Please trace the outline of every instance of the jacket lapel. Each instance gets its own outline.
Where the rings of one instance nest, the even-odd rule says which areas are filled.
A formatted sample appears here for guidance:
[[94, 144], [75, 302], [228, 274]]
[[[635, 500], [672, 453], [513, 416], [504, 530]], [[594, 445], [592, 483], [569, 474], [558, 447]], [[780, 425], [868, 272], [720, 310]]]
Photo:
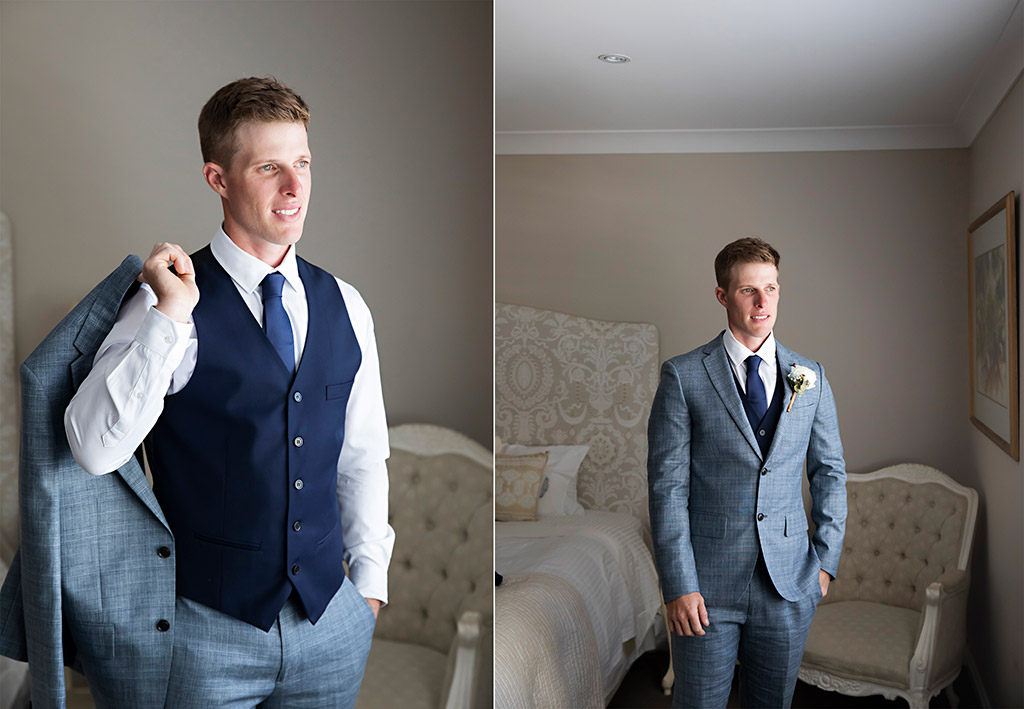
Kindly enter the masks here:
[[724, 331], [718, 338], [709, 344], [705, 351], [704, 366], [713, 385], [720, 397], [726, 409], [743, 435], [758, 457], [762, 457], [761, 451], [758, 445], [742, 404], [736, 384], [734, 375], [723, 344]]
[[792, 386], [787, 376], [790, 370], [791, 365], [796, 363], [796, 357], [794, 353], [783, 346], [776, 341], [776, 351], [779, 373], [783, 381], [783, 404], [780, 416], [768, 454], [765, 460], [770, 460], [776, 452], [788, 432], [792, 412], [786, 412], [793, 394]]

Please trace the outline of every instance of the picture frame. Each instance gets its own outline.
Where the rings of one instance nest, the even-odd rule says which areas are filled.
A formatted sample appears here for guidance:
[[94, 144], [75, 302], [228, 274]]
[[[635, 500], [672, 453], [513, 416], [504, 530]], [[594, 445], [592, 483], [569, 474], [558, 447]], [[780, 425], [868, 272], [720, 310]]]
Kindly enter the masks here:
[[1016, 461], [1020, 461], [1018, 315], [1015, 194], [1012, 190], [976, 219], [968, 228], [968, 284], [970, 391], [970, 419], [973, 424]]

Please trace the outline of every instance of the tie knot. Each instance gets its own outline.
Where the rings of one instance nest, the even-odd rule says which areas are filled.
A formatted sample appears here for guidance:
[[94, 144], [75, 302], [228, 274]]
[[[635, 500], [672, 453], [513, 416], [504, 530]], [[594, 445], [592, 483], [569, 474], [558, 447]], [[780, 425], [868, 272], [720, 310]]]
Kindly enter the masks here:
[[271, 272], [262, 280], [262, 296], [264, 300], [270, 297], [282, 297], [282, 293], [284, 281], [284, 276], [279, 272]]
[[763, 360], [757, 355], [751, 355], [746, 361], [750, 370], [754, 373], [758, 373], [760, 364]]

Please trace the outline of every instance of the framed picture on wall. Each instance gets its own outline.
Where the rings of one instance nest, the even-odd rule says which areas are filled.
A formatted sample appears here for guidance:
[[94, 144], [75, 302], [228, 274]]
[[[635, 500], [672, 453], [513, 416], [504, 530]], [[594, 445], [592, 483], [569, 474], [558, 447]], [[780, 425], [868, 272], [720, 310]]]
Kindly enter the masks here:
[[970, 372], [970, 420], [984, 433], [1015, 460], [1020, 460], [1019, 423], [1019, 391], [1016, 256], [1016, 237], [1015, 194], [1011, 191], [973, 222], [968, 229], [968, 253]]

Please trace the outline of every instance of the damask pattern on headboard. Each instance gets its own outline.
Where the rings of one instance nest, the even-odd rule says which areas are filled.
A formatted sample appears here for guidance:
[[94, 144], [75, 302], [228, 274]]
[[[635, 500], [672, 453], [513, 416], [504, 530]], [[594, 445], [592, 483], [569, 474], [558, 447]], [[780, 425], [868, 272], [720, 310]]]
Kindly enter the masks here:
[[649, 526], [646, 467], [648, 414], [658, 382], [659, 360], [657, 328], [651, 324], [607, 322], [519, 305], [495, 303], [495, 369], [496, 433], [504, 442], [531, 445], [590, 445], [590, 450], [579, 471], [578, 499], [585, 508], [629, 512]]

